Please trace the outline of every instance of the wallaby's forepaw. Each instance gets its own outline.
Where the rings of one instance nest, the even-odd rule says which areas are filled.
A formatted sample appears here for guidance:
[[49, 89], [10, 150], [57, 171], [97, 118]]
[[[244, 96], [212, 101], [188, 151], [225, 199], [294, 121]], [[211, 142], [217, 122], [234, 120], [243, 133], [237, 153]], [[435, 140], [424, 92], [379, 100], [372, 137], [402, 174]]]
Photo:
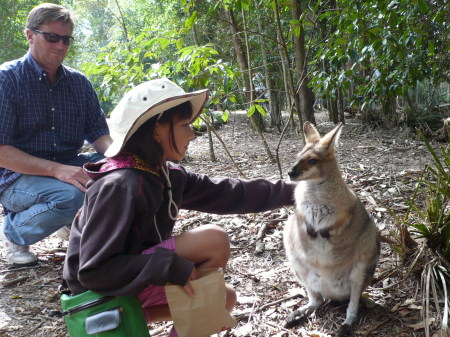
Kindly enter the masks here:
[[339, 330], [337, 334], [337, 337], [347, 337], [351, 336], [352, 332], [351, 326], [348, 324], [343, 324]]
[[299, 310], [295, 310], [294, 312], [289, 315], [285, 322], [284, 327], [284, 328], [289, 329], [299, 324], [301, 320], [305, 315]]

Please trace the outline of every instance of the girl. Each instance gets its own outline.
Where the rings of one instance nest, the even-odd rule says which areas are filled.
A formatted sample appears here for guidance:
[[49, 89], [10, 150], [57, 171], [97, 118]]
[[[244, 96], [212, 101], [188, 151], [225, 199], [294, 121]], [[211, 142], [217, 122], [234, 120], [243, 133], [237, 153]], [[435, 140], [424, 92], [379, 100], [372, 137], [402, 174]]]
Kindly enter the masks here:
[[[157, 79], [139, 85], [128, 92], [111, 114], [110, 130], [113, 142], [105, 154], [108, 158], [96, 163], [85, 164], [85, 172], [92, 180], [88, 185], [83, 207], [74, 220], [64, 268], [64, 279], [74, 295], [90, 290], [105, 295], [117, 296], [137, 294], [148, 322], [171, 319], [163, 286], [169, 283], [183, 286], [189, 295], [195, 296], [189, 282], [197, 278], [197, 268], [225, 268], [230, 255], [230, 247], [227, 233], [220, 227], [213, 225], [202, 226], [173, 237], [172, 232], [179, 208], [220, 214], [255, 213], [294, 204], [293, 195], [294, 185], [283, 181], [271, 182], [263, 179], [245, 180], [229, 178], [225, 179], [215, 179], [190, 172], [181, 166], [167, 160], [182, 161], [194, 134], [190, 125], [202, 111], [208, 97], [208, 89], [187, 93], [168, 79]], [[236, 303], [236, 293], [227, 284], [226, 309], [231, 311]], [[173, 329], [170, 336], [177, 336]]]

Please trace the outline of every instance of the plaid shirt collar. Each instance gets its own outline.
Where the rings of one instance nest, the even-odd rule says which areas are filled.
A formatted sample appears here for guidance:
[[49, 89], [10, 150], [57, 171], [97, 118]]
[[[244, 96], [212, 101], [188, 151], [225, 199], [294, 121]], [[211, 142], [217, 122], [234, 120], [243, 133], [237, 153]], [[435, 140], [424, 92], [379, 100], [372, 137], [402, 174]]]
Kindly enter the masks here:
[[[30, 49], [24, 56], [24, 62], [29, 64], [31, 69], [36, 72], [36, 77], [40, 80], [43, 76], [47, 76], [47, 72], [43, 70], [43, 69], [34, 58], [32, 55]], [[58, 68], [57, 75], [57, 82], [61, 79], [66, 76], [66, 71], [65, 67], [62, 65]]]

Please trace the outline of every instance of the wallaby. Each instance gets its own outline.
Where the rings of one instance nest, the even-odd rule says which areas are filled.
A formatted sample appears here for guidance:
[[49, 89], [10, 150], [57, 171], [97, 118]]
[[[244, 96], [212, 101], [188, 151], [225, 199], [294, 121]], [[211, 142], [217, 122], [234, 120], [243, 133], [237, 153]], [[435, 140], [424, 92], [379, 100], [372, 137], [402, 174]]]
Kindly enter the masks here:
[[287, 256], [296, 274], [306, 288], [309, 299], [309, 303], [292, 313], [285, 322], [285, 327], [290, 328], [298, 324], [303, 317], [310, 314], [327, 299], [342, 301], [349, 300], [345, 321], [336, 335], [340, 337], [351, 335], [351, 328], [357, 316], [360, 297], [363, 291], [371, 282], [379, 256], [380, 246], [379, 232], [375, 224], [357, 196], [347, 185], [342, 177], [335, 155], [335, 147], [341, 131], [341, 123], [322, 138], [312, 123], [306, 122], [303, 128], [307, 143], [298, 155], [297, 162], [289, 171], [290, 180], [297, 182], [294, 213], [289, 217], [284, 230], [284, 244]]

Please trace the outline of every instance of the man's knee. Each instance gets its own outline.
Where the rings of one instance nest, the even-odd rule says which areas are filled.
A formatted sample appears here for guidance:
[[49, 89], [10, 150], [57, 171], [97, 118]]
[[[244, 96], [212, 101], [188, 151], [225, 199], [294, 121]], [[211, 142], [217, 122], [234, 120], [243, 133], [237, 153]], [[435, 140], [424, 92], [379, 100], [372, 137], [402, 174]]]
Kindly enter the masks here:
[[53, 200], [56, 204], [56, 208], [70, 212], [76, 213], [83, 203], [85, 193], [72, 185], [69, 185], [64, 191], [60, 192], [56, 192]]

